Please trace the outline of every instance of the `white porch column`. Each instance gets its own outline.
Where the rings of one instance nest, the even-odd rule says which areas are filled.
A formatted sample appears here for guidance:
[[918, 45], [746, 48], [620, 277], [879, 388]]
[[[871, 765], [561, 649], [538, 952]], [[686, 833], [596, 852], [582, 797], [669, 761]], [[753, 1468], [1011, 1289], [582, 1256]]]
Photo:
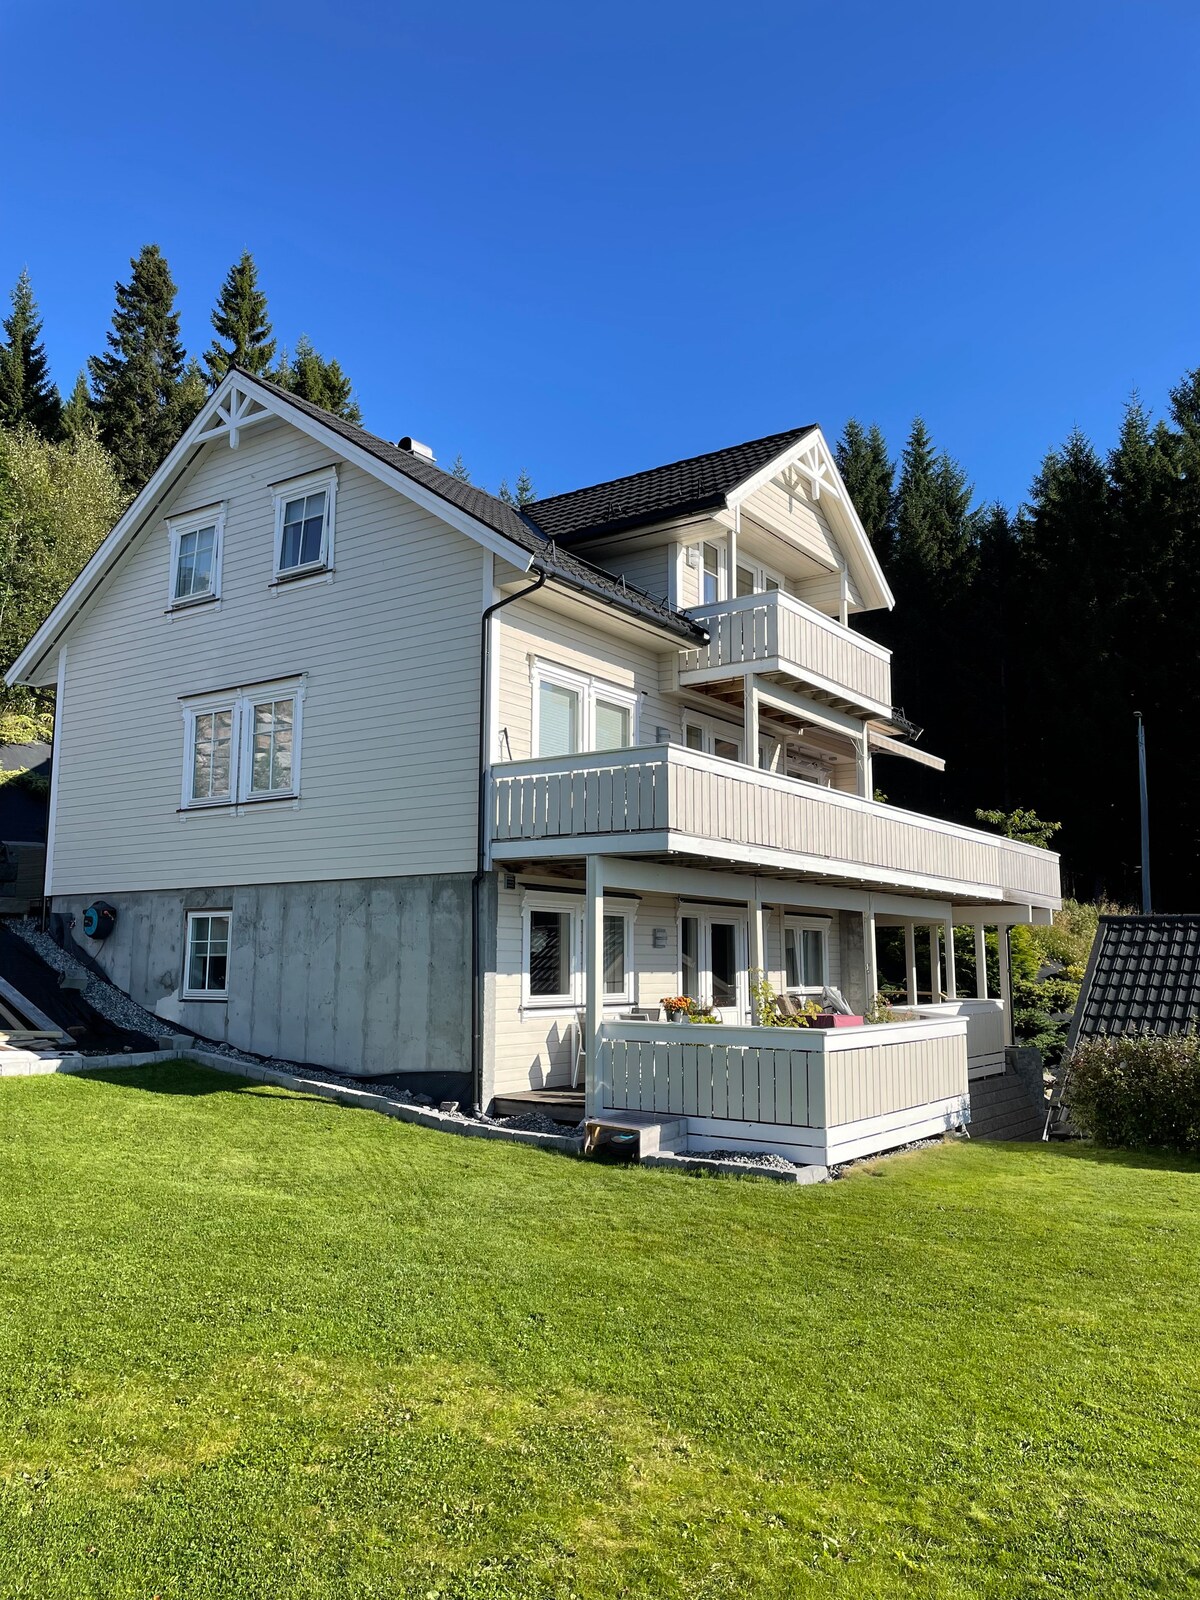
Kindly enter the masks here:
[[907, 977], [908, 1002], [911, 1007], [918, 1004], [918, 980], [915, 925], [911, 920], [904, 923], [905, 957]]
[[728, 534], [727, 545], [728, 556], [727, 599], [734, 599], [737, 595], [737, 569], [738, 543], [740, 532], [740, 505], [734, 507], [733, 518], [733, 526]]
[[606, 1104], [600, 1057], [600, 1039], [603, 1015], [603, 901], [604, 860], [600, 855], [590, 854], [586, 858], [586, 884], [583, 939], [583, 970], [585, 994], [584, 1024], [585, 1040], [585, 1111], [590, 1116]]
[[949, 1001], [957, 998], [956, 988], [955, 960], [953, 930], [953, 922], [948, 920], [945, 925], [945, 975], [946, 997]]
[[867, 908], [863, 915], [864, 959], [865, 975], [866, 1003], [868, 1008], [872, 1005], [879, 990], [876, 942], [876, 928], [873, 896], [868, 896]]
[[937, 924], [931, 924], [928, 928], [931, 983], [931, 995], [933, 1004], [939, 1003], [942, 997], [942, 985], [941, 962], [939, 933]]
[[744, 680], [744, 761], [754, 768], [758, 767], [759, 700], [757, 680], [754, 674], [747, 674]]
[[1009, 944], [1009, 927], [1001, 923], [997, 929], [999, 965], [1000, 997], [1002, 1001], [1004, 1025], [1004, 1039], [1006, 1045], [1011, 1045], [1014, 1041], [1012, 1013], [1011, 971]]
[[856, 740], [856, 769], [857, 791], [860, 798], [873, 799], [873, 765], [867, 733], [864, 725], [861, 737]]
[[[756, 881], [754, 894], [748, 903], [750, 982], [760, 982], [766, 973], [764, 910], [759, 894]], [[752, 994], [750, 1008], [752, 1022], [757, 1023], [759, 1019], [757, 1003]]]
[[976, 973], [976, 998], [988, 999], [988, 990], [986, 956], [986, 930], [983, 923], [976, 923], [974, 930]]

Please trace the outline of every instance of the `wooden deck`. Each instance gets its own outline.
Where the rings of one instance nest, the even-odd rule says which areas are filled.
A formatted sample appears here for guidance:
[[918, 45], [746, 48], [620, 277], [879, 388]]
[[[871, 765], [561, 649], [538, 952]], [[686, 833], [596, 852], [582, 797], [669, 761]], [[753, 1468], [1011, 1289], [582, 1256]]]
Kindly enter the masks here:
[[535, 1090], [513, 1092], [496, 1096], [492, 1113], [498, 1117], [509, 1117], [537, 1111], [567, 1125], [574, 1126], [583, 1119], [586, 1110], [583, 1086], [576, 1088], [546, 1088]]

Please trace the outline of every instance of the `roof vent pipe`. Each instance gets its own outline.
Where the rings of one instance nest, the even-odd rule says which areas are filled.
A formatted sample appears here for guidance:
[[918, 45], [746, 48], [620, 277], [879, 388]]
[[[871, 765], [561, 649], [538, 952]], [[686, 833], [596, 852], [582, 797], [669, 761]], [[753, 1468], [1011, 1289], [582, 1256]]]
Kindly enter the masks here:
[[404, 436], [398, 442], [398, 447], [431, 463], [435, 462], [435, 454], [429, 446], [409, 436]]

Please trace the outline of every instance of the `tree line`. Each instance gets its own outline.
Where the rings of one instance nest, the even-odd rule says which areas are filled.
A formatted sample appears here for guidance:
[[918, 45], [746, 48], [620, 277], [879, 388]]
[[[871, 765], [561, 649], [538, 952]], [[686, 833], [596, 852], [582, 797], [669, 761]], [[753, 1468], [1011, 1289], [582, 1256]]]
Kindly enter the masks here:
[[1043, 458], [1021, 506], [978, 505], [966, 470], [933, 443], [922, 419], [916, 419], [896, 462], [879, 427], [848, 423], [837, 446], [838, 464], [897, 598], [894, 612], [863, 617], [862, 630], [894, 650], [893, 697], [924, 731], [922, 745], [948, 761], [944, 775], [898, 760], [878, 763], [877, 776], [893, 802], [961, 821], [1001, 821], [1019, 811], [1057, 821], [1068, 891], [1080, 898], [1140, 904], [1139, 819], [1135, 711], [1145, 716], [1149, 756], [1152, 884], [1155, 909], [1193, 910], [1200, 897], [1200, 755], [1191, 733], [1200, 712], [1200, 683], [1194, 670], [1200, 578], [1200, 368], [1172, 388], [1166, 416], [1155, 420], [1136, 397], [1127, 405], [1115, 445], [1103, 455], [1078, 429]]

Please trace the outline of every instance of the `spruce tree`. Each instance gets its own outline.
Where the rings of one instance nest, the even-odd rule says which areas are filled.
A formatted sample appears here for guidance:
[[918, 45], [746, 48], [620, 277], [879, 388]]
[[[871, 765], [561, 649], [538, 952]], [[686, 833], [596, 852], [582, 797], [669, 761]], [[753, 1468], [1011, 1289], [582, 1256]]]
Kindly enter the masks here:
[[326, 360], [314, 348], [306, 335], [302, 335], [291, 358], [285, 348], [278, 365], [271, 376], [274, 381], [300, 398], [356, 425], [360, 425], [362, 420], [361, 410], [353, 399], [351, 383], [336, 360]]
[[97, 431], [97, 423], [85, 372], [80, 370], [69, 398], [62, 408], [61, 421], [63, 438], [70, 442], [95, 435]]
[[268, 315], [266, 295], [258, 287], [256, 263], [249, 251], [244, 251], [239, 261], [230, 268], [223, 283], [211, 320], [217, 336], [203, 358], [210, 385], [215, 388], [232, 364], [256, 376], [266, 376], [275, 357], [276, 345]]
[[451, 468], [450, 475], [456, 480], [467, 484], [471, 482], [470, 473], [463, 460], [461, 451], [456, 456]]
[[11, 294], [12, 311], [2, 322], [4, 340], [0, 344], [0, 425], [12, 428], [27, 424], [49, 440], [58, 437], [61, 412], [61, 398], [49, 375], [46, 351], [40, 337], [43, 326], [33, 294], [29, 272], [23, 269]]
[[514, 493], [514, 501], [517, 507], [523, 507], [534, 501], [537, 497], [532, 481], [526, 469], [521, 468], [516, 481]]
[[853, 417], [847, 423], [835, 448], [837, 466], [861, 521], [882, 564], [887, 568], [891, 563], [894, 528], [895, 501], [894, 470], [881, 429], [874, 422], [868, 431]]
[[123, 483], [134, 493], [141, 489], [179, 437], [182, 412], [179, 391], [185, 370], [185, 353], [179, 335], [179, 316], [175, 309], [176, 289], [166, 260], [158, 246], [151, 243], [133, 261], [130, 282], [116, 284], [116, 308], [105, 354], [88, 359], [101, 440], [115, 461]]

